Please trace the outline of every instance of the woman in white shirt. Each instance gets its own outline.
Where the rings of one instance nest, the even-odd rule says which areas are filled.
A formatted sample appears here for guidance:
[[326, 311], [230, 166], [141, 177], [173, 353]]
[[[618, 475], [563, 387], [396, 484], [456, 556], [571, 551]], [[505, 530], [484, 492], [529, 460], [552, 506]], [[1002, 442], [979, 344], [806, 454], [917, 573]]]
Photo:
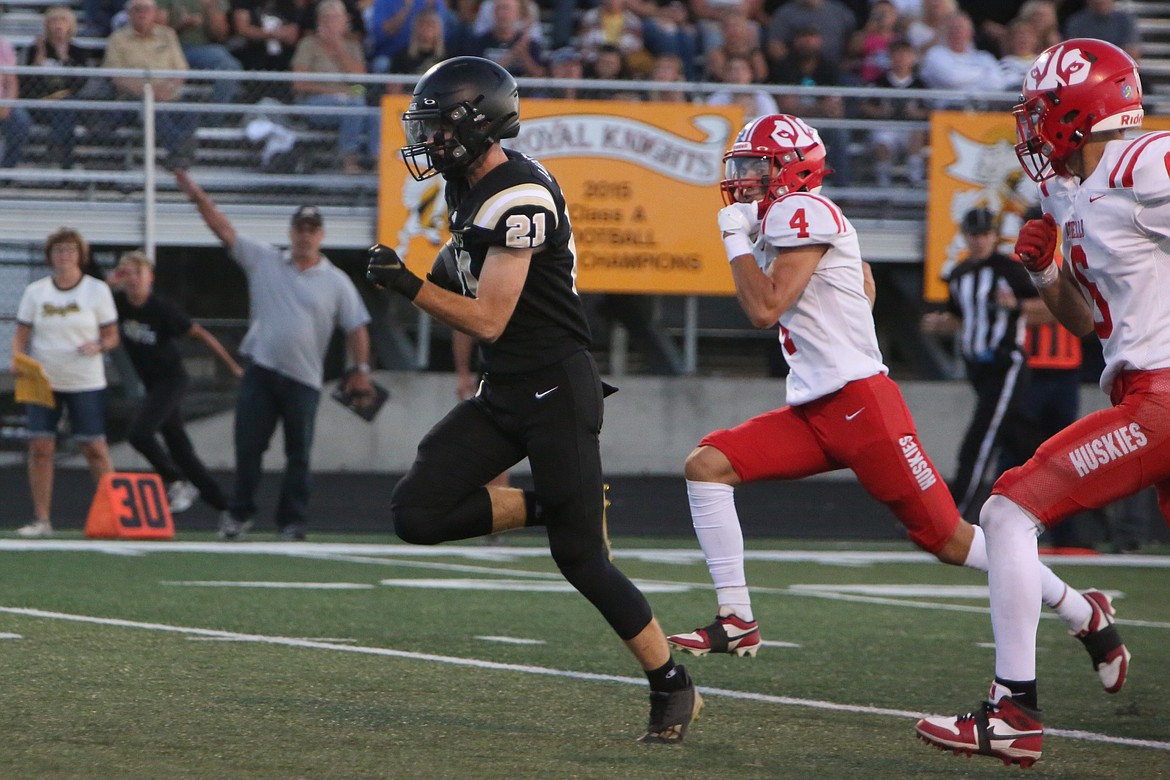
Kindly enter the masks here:
[[30, 538], [50, 536], [52, 529], [50, 516], [56, 432], [63, 411], [68, 411], [74, 441], [88, 462], [90, 472], [95, 482], [112, 469], [105, 433], [105, 402], [106, 382], [103, 355], [119, 345], [116, 309], [110, 289], [103, 281], [83, 273], [88, 260], [88, 245], [77, 231], [63, 227], [47, 238], [44, 252], [52, 274], [26, 286], [18, 308], [16, 330], [12, 338], [13, 371], [17, 354], [27, 355], [41, 363], [53, 392], [56, 407], [28, 404], [26, 425], [29, 437], [29, 479], [34, 511], [33, 521], [16, 532]]

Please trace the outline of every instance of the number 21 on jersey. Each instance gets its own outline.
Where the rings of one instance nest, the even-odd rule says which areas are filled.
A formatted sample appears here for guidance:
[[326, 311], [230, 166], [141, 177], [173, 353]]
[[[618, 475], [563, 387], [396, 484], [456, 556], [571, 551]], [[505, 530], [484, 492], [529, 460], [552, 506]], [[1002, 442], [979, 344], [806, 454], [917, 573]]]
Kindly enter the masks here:
[[537, 247], [543, 245], [545, 241], [546, 223], [546, 213], [538, 212], [531, 216], [519, 213], [508, 216], [505, 223], [507, 229], [505, 239], [505, 243], [507, 247], [520, 249]]

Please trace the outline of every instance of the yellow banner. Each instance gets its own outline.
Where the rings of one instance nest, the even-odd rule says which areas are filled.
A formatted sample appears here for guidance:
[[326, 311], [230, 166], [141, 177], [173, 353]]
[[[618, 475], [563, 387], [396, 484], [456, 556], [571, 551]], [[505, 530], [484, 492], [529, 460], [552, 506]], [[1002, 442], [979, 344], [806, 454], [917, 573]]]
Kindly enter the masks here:
[[1010, 113], [974, 113], [937, 111], [932, 114], [930, 135], [931, 153], [926, 251], [924, 271], [924, 298], [929, 301], [945, 301], [948, 295], [943, 276], [966, 253], [966, 245], [958, 226], [964, 214], [973, 208], [985, 207], [999, 216], [1001, 249], [1011, 252], [1024, 212], [1039, 200], [1035, 184], [1024, 173], [1014, 152], [1015, 123]]
[[[1009, 112], [995, 113], [940, 112], [932, 113], [930, 134], [931, 156], [926, 251], [924, 271], [924, 299], [934, 302], [946, 301], [948, 293], [943, 277], [966, 253], [966, 245], [958, 227], [964, 214], [973, 208], [986, 207], [997, 215], [1000, 235], [1000, 251], [1011, 254], [1024, 213], [1039, 201], [1038, 186], [1024, 173], [1014, 152], [1016, 140], [1015, 121]], [[1169, 129], [1170, 119], [1147, 117], [1142, 131]]]
[[[506, 144], [539, 160], [556, 178], [564, 193], [574, 230], [578, 265], [577, 287], [582, 292], [733, 295], [734, 287], [716, 224], [716, 213], [722, 205], [718, 184], [722, 177], [721, 156], [743, 123], [740, 108], [699, 105], [523, 99], [521, 134]], [[438, 247], [447, 239], [442, 177], [414, 182], [396, 151], [405, 143], [400, 118], [409, 98], [397, 94], [383, 99], [378, 240], [395, 248], [416, 273], [428, 272]]]

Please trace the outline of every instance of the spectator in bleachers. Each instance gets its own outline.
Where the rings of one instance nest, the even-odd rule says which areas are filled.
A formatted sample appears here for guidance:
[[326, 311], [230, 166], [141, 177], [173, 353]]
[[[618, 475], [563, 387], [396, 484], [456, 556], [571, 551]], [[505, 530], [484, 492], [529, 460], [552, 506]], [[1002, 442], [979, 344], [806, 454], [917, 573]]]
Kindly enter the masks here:
[[[777, 84], [824, 87], [840, 85], [840, 70], [824, 53], [824, 39], [818, 27], [799, 28], [793, 36], [788, 56], [779, 62], [774, 62], [770, 82]], [[779, 99], [780, 112], [807, 118], [845, 118], [845, 103], [839, 95], [812, 96], [787, 94]], [[835, 182], [842, 187], [851, 184], [851, 167], [849, 159], [849, 135], [846, 130], [826, 126], [820, 122], [819, 131], [826, 144], [829, 165], [834, 171]]]
[[[460, 56], [465, 55], [472, 50], [476, 36], [475, 29], [475, 23], [480, 0], [453, 0], [450, 12], [444, 22], [446, 50], [449, 56]], [[575, 29], [575, 16], [574, 26], [569, 29]]]
[[898, 11], [890, 0], [877, 0], [871, 6], [865, 25], [851, 36], [849, 47], [849, 59], [854, 62], [858, 76], [863, 83], [871, 83], [879, 79], [890, 67], [889, 49], [892, 42], [898, 37], [897, 28], [899, 20]]
[[1043, 50], [1059, 43], [1064, 37], [1060, 29], [1058, 20], [1057, 5], [1053, 0], [1025, 0], [1018, 12], [1016, 18], [1029, 22], [1036, 31], [1039, 39], [1039, 48]]
[[[931, 47], [923, 56], [920, 70], [922, 79], [929, 88], [950, 90], [963, 93], [1003, 90], [1005, 86], [998, 62], [991, 53], [976, 48], [974, 44], [974, 29], [970, 19], [964, 12], [957, 12], [949, 17], [946, 25], [944, 42]], [[936, 103], [936, 108], [959, 107], [969, 104], [965, 98], [954, 101], [943, 100]]]
[[442, 16], [435, 10], [425, 10], [415, 17], [407, 47], [401, 51], [391, 60], [389, 72], [397, 74], [421, 74], [446, 57], [445, 41]]
[[1087, 0], [1085, 7], [1069, 16], [1064, 27], [1065, 38], [1094, 38], [1106, 41], [1120, 47], [1136, 60], [1141, 58], [1141, 44], [1136, 18], [1129, 12], [1117, 9], [1115, 0]]
[[[710, 105], [738, 105], [743, 109], [745, 122], [749, 122], [759, 117], [779, 113], [779, 109], [775, 98], [761, 87], [749, 92], [716, 91], [709, 96], [706, 102]], [[721, 83], [744, 86], [759, 82], [754, 75], [751, 62], [744, 56], [732, 55], [724, 58]]]
[[1039, 37], [1034, 26], [1026, 19], [1016, 18], [1008, 26], [1005, 41], [1005, 54], [998, 59], [1005, 89], [1016, 89], [1022, 86], [1024, 78], [1042, 49], [1039, 44]]
[[[4, 140], [3, 154], [0, 158], [0, 168], [15, 168], [23, 157], [24, 147], [30, 133], [32, 121], [28, 110], [21, 106], [0, 106], [0, 133]], [[20, 85], [17, 75], [13, 73], [0, 74], [0, 98], [9, 99], [16, 99], [20, 97]], [[10, 42], [0, 35], [0, 66], [15, 66], [19, 64], [15, 50]]]
[[729, 59], [736, 57], [746, 59], [751, 67], [752, 80], [761, 83], [767, 80], [769, 70], [768, 61], [763, 50], [760, 26], [739, 12], [731, 12], [724, 19], [722, 25], [722, 44], [706, 52], [704, 64], [704, 79], [711, 81], [724, 80], [725, 66]]
[[958, 10], [957, 0], [923, 0], [921, 13], [917, 17], [910, 20], [907, 26], [905, 36], [920, 55], [933, 46], [943, 41], [945, 37], [945, 27], [947, 19]]
[[[158, 0], [157, 24], [166, 24], [175, 31], [188, 65], [192, 70], [217, 71], [238, 71], [242, 69], [241, 63], [228, 50], [225, 44], [231, 32], [228, 14], [230, 7], [228, 0]], [[211, 100], [215, 103], [232, 103], [240, 87], [238, 78], [214, 79], [211, 86]]]
[[[541, 19], [540, 8], [535, 0], [521, 0], [519, 17], [515, 23], [515, 32], [527, 31], [531, 39], [540, 43], [542, 48], [546, 48], [546, 41]], [[495, 25], [495, 0], [481, 0], [477, 8], [474, 26], [475, 35], [482, 35], [492, 30]]]
[[85, 458], [95, 484], [112, 469], [106, 437], [106, 380], [103, 356], [119, 345], [116, 308], [108, 285], [84, 272], [90, 262], [87, 243], [77, 231], [63, 227], [46, 238], [44, 253], [51, 275], [28, 284], [20, 298], [12, 340], [13, 372], [17, 370], [15, 355], [26, 355], [40, 363], [53, 392], [55, 407], [28, 404], [26, 426], [29, 438], [28, 474], [34, 512], [33, 522], [16, 530], [20, 536], [34, 538], [52, 535], [50, 515], [57, 431], [63, 412], [68, 414], [73, 440]]
[[689, 0], [690, 13], [697, 26], [699, 39], [699, 54], [704, 57], [707, 52], [722, 45], [722, 21], [730, 13], [741, 13], [760, 27], [761, 35], [769, 20], [763, 0]]
[[652, 58], [645, 48], [642, 31], [643, 26], [640, 17], [629, 8], [627, 0], [600, 0], [599, 4], [585, 12], [581, 17], [578, 29], [577, 44], [587, 59], [593, 59], [598, 48], [604, 44], [620, 49], [627, 66], [634, 73], [648, 73], [652, 66]]
[[467, 54], [492, 60], [503, 67], [516, 77], [539, 77], [545, 75], [544, 51], [539, 41], [531, 37], [530, 28], [521, 26], [521, 0], [494, 0], [494, 24], [491, 31], [475, 37]]
[[[128, 25], [114, 32], [108, 39], [102, 64], [103, 68], [187, 71], [188, 65], [174, 30], [156, 22], [156, 8], [154, 0], [130, 0], [126, 7], [130, 21]], [[168, 165], [187, 165], [193, 155], [195, 142], [194, 134], [199, 122], [199, 114], [173, 111], [160, 107], [155, 111], [159, 142], [168, 153]], [[185, 78], [156, 76], [148, 79], [122, 76], [111, 77], [114, 95], [117, 99], [138, 101], [142, 99], [147, 82], [152, 85], [155, 102], [166, 104], [180, 99], [185, 82]], [[109, 136], [118, 126], [133, 122], [130, 112], [99, 112], [91, 122], [96, 133]]]
[[643, 38], [647, 51], [656, 58], [666, 55], [678, 56], [683, 65], [683, 72], [688, 80], [697, 80], [699, 76], [696, 64], [700, 46], [697, 29], [691, 22], [687, 7], [681, 0], [628, 0], [631, 8], [643, 21]]
[[[580, 52], [572, 46], [566, 46], [553, 51], [548, 57], [549, 69], [549, 77], [560, 79], [573, 79], [580, 80], [584, 78], [584, 63]], [[541, 97], [570, 100], [582, 99], [582, 90], [577, 87], [558, 87], [546, 91]]]
[[[685, 66], [681, 57], [673, 54], [658, 55], [649, 79], [656, 82], [673, 83], [684, 83], [688, 81], [685, 72]], [[671, 90], [664, 89], [651, 91], [646, 98], [653, 102], [678, 103], [688, 103], [692, 100], [690, 94], [684, 90]]]
[[[75, 39], [78, 29], [77, 17], [71, 9], [65, 6], [53, 6], [46, 10], [42, 19], [43, 31], [25, 52], [25, 65], [75, 68], [96, 66], [102, 57], [98, 51], [78, 45]], [[22, 91], [27, 97], [41, 99], [58, 99], [75, 96], [87, 80], [80, 76], [37, 75], [23, 77], [24, 87]]]
[[[367, 72], [361, 45], [347, 37], [348, 17], [341, 0], [321, 0], [317, 6], [318, 32], [301, 39], [292, 58], [293, 73], [326, 73], [359, 74]], [[308, 123], [313, 127], [338, 129], [341, 166], [344, 173], [355, 174], [364, 172], [360, 156], [364, 147], [371, 159], [377, 159], [380, 132], [377, 115], [313, 113], [306, 116]], [[293, 81], [293, 90], [298, 104], [320, 107], [366, 107], [365, 90], [362, 86], [339, 81]]]
[[[888, 189], [892, 184], [892, 170], [895, 163], [904, 160], [907, 167], [907, 180], [912, 186], [919, 187], [925, 180], [925, 162], [929, 152], [926, 131], [895, 128], [876, 129], [871, 134], [876, 181], [879, 187]], [[889, 47], [890, 68], [873, 82], [873, 86], [888, 90], [905, 90], [924, 89], [925, 85], [917, 74], [917, 50], [905, 39], [896, 39]], [[929, 110], [922, 100], [875, 97], [860, 101], [859, 112], [865, 118], [890, 120], [923, 120], [929, 117]]]
[[[857, 27], [857, 21], [852, 11], [839, 0], [787, 0], [772, 13], [767, 31], [767, 53], [771, 62], [775, 63], [783, 60], [788, 56], [797, 36], [801, 31], [811, 28], [818, 30], [821, 36], [823, 58], [830, 63], [842, 64], [847, 52], [848, 41]], [[830, 141], [828, 148], [834, 148]]]
[[[367, 32], [366, 15], [362, 7], [368, 7], [365, 0], [342, 0], [346, 13], [348, 21], [346, 36], [366, 47]], [[300, 11], [298, 20], [301, 38], [310, 33], [317, 33], [317, 18], [316, 9], [318, 4], [317, 0], [298, 3]]]
[[998, 57], [1003, 55], [1006, 51], [1007, 24], [1018, 14], [1019, 0], [959, 0], [960, 10], [969, 15], [975, 29], [975, 43], [979, 48], [989, 51]]
[[[631, 75], [621, 51], [617, 47], [606, 44], [599, 47], [593, 60], [585, 70], [586, 78], [598, 80], [617, 81], [629, 80]], [[599, 88], [595, 89], [580, 90], [581, 99], [608, 100], [621, 100], [635, 102], [643, 100], [643, 94], [634, 90], [615, 90], [611, 88]]]
[[[451, 25], [451, 17], [446, 0], [373, 0], [370, 28], [367, 32], [370, 55], [370, 71], [377, 73], [387, 73], [393, 57], [408, 46], [411, 30], [415, 17], [424, 10], [435, 10], [443, 16], [445, 28]], [[463, 54], [468, 52], [452, 50], [452, 54]]]
[[[76, 14], [66, 6], [55, 6], [46, 10], [43, 19], [43, 32], [26, 51], [25, 65], [76, 68], [97, 66], [102, 56], [97, 51], [77, 45], [74, 39], [78, 30]], [[78, 120], [78, 112], [71, 110], [47, 109], [42, 111], [34, 109], [31, 114], [37, 121], [48, 125], [47, 159], [58, 164], [63, 168], [70, 168], [74, 166], [75, 130]], [[38, 76], [24, 76], [23, 92], [26, 96], [43, 100], [76, 99], [87, 79], [79, 76]]]
[[84, 36], [98, 38], [107, 38], [113, 30], [112, 23], [114, 16], [122, 10], [123, 4], [121, 0], [82, 0], [83, 17], [85, 21], [84, 27], [80, 33]]
[[[282, 72], [290, 71], [293, 53], [301, 37], [298, 3], [294, 0], [232, 0], [231, 22], [234, 30], [233, 51], [244, 70]], [[265, 95], [271, 95], [283, 100], [291, 99], [291, 90], [285, 85], [272, 82], [264, 82], [246, 86], [246, 102], [253, 102]]]

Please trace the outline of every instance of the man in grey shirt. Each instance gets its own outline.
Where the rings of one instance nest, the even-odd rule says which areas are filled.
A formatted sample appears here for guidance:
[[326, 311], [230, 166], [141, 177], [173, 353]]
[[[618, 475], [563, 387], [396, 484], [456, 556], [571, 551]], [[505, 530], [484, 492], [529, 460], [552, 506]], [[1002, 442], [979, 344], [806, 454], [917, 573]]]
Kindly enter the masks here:
[[254, 495], [261, 477], [261, 460], [279, 421], [284, 426], [286, 466], [275, 520], [281, 540], [304, 540], [310, 485], [309, 459], [323, 374], [323, 359], [335, 328], [345, 331], [348, 350], [357, 369], [348, 373], [345, 389], [358, 395], [370, 395], [368, 312], [351, 280], [319, 252], [324, 236], [322, 213], [314, 206], [302, 206], [292, 217], [287, 251], [237, 234], [230, 221], [184, 169], [173, 170], [178, 185], [198, 209], [209, 229], [216, 235], [248, 277], [251, 323], [240, 349], [248, 361], [237, 399], [234, 432], [236, 463], [235, 485], [229, 516], [220, 521], [220, 538], [240, 538], [251, 528], [256, 510]]

